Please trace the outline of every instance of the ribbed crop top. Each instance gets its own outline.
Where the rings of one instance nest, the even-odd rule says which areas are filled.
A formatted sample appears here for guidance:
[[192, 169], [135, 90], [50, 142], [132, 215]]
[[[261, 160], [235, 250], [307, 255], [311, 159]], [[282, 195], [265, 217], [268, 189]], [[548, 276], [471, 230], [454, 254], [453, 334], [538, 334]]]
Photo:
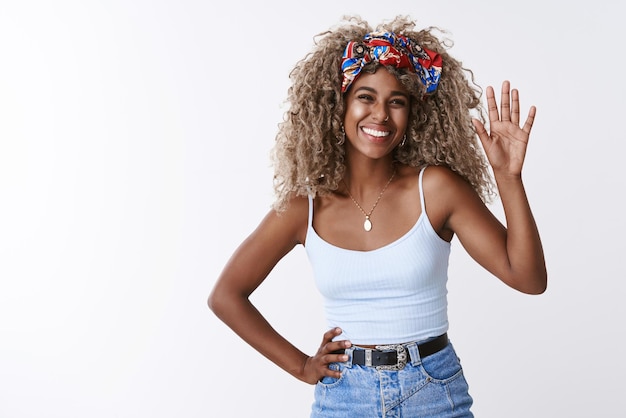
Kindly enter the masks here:
[[419, 190], [422, 213], [412, 228], [400, 238], [380, 248], [368, 251], [360, 251], [340, 248], [331, 244], [319, 237], [313, 227], [313, 199], [309, 196], [309, 214], [305, 248], [312, 267], [315, 282], [323, 298], [327, 324], [329, 328], [340, 327], [344, 333], [334, 339], [348, 339], [354, 344], [390, 344], [422, 340], [442, 334], [448, 330], [447, 303], [447, 271], [451, 244], [440, 238], [434, 230], [426, 213], [422, 182], [424, 168], [419, 173]]

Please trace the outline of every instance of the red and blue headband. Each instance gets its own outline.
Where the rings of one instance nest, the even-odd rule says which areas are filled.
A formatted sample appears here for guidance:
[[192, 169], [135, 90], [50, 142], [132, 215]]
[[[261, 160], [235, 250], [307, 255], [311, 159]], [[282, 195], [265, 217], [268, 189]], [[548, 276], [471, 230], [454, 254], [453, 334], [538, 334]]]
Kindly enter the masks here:
[[439, 54], [420, 46], [407, 37], [390, 32], [374, 32], [366, 35], [362, 41], [352, 41], [347, 44], [342, 60], [341, 67], [343, 75], [341, 91], [346, 92], [366, 64], [373, 61], [377, 61], [386, 66], [392, 66], [398, 68], [412, 68], [425, 86], [428, 93], [435, 91], [440, 80], [442, 68], [442, 59]]

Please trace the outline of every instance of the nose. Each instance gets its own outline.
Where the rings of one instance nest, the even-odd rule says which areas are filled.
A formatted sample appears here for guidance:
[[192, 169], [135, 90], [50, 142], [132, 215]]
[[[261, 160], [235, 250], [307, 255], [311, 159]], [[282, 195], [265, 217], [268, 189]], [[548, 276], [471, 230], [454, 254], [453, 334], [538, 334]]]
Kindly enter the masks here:
[[387, 107], [384, 103], [380, 103], [375, 106], [375, 107], [373, 111], [373, 116], [375, 120], [376, 121], [380, 123], [384, 123], [388, 121], [389, 119], [389, 113]]

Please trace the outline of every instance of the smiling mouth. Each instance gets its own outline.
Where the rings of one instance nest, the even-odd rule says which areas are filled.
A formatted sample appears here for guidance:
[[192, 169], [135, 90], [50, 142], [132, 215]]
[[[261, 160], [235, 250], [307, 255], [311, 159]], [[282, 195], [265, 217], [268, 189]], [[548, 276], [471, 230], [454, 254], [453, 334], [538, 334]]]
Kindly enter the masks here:
[[388, 136], [391, 133], [388, 131], [380, 131], [369, 128], [363, 127], [362, 130], [367, 134], [376, 137], [380, 138]]

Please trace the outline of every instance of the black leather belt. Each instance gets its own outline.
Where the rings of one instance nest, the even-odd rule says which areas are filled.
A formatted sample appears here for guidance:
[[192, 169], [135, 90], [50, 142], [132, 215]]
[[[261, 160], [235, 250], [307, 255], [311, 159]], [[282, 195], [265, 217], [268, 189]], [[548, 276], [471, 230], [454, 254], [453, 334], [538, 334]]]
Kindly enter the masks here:
[[[397, 370], [403, 369], [410, 360], [410, 356], [407, 348], [411, 343], [406, 344], [388, 345], [381, 345], [374, 349], [362, 349], [355, 347], [352, 353], [352, 364], [376, 367], [380, 369]], [[424, 343], [416, 345], [421, 359], [433, 354], [441, 350], [447, 346], [449, 342], [447, 333], [442, 335]]]

